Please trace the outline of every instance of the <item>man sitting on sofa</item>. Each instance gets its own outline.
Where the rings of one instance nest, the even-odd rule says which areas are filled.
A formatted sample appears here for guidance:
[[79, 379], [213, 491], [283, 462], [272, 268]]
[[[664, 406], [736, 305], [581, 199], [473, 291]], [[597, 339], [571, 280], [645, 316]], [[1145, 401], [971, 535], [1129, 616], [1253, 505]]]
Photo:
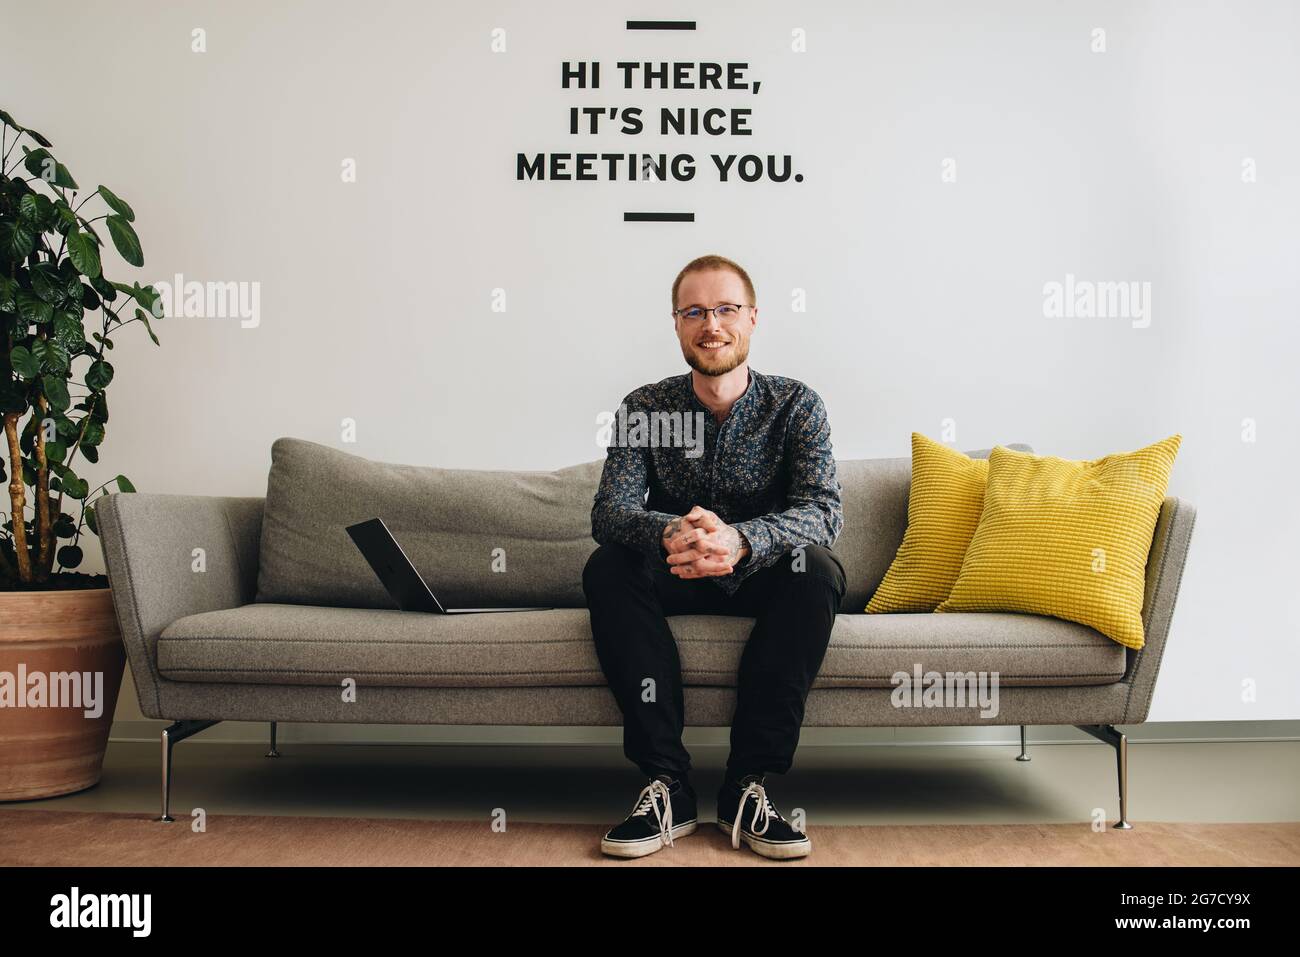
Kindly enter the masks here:
[[592, 512], [593, 537], [599, 545], [585, 566], [583, 582], [597, 655], [624, 718], [624, 752], [649, 779], [628, 818], [604, 835], [602, 852], [621, 857], [642, 857], [695, 830], [698, 804], [689, 778], [690, 758], [681, 741], [685, 721], [680, 656], [665, 616], [693, 614], [734, 615], [757, 619], [741, 657], [726, 777], [717, 798], [718, 825], [764, 857], [797, 858], [811, 853], [810, 839], [783, 818], [766, 793], [766, 774], [787, 772], [797, 746], [808, 693], [822, 663], [846, 583], [844, 567], [830, 550], [843, 526], [843, 514], [826, 410], [817, 392], [795, 379], [760, 373], [748, 367], [749, 340], [758, 316], [754, 287], [742, 267], [720, 256], [705, 256], [688, 263], [672, 286], [674, 326], [690, 371], [634, 390], [622, 402], [628, 417], [703, 424], [703, 441], [653, 441], [636, 427], [611, 440]]

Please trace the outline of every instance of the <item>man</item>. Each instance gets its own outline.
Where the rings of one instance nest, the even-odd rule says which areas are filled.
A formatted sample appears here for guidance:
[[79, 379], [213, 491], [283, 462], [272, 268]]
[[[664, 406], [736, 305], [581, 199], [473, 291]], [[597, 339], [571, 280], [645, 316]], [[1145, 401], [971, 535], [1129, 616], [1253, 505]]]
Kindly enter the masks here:
[[672, 288], [674, 326], [690, 372], [641, 387], [625, 397], [620, 412], [671, 423], [685, 439], [693, 421], [703, 425], [703, 449], [698, 441], [647, 441], [644, 430], [621, 430], [610, 443], [592, 513], [593, 537], [599, 545], [585, 567], [583, 581], [598, 658], [624, 718], [624, 752], [649, 779], [627, 819], [604, 835], [602, 852], [621, 857], [642, 857], [696, 830], [698, 802], [689, 778], [690, 758], [681, 741], [684, 713], [680, 659], [667, 615], [716, 614], [756, 618], [741, 658], [726, 777], [717, 797], [717, 822], [733, 839], [770, 858], [795, 858], [811, 853], [810, 839], [784, 819], [766, 793], [766, 774], [787, 772], [797, 746], [808, 690], [820, 669], [846, 583], [843, 566], [830, 549], [842, 529], [843, 515], [826, 411], [818, 394], [799, 381], [752, 370], [748, 364], [749, 341], [759, 315], [752, 281], [739, 265], [718, 255], [693, 260], [680, 272]]

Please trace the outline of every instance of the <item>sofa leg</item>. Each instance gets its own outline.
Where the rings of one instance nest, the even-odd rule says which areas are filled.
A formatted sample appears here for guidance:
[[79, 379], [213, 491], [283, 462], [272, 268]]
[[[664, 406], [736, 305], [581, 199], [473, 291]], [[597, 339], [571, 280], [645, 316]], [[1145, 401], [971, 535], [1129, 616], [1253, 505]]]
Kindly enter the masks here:
[[185, 720], [175, 722], [161, 732], [162, 784], [162, 803], [161, 814], [157, 821], [170, 823], [175, 820], [169, 814], [172, 757], [172, 749], [176, 743], [218, 723], [218, 720]]
[[1128, 781], [1127, 776], [1127, 737], [1112, 725], [1076, 725], [1079, 729], [1112, 746], [1116, 754], [1119, 791], [1119, 820], [1112, 826], [1116, 829], [1131, 829], [1132, 825], [1127, 820]]
[[1031, 760], [1027, 750], [1027, 727], [1021, 724], [1020, 730], [1021, 753], [1015, 760], [1022, 762], [1027, 762]]
[[270, 722], [270, 749], [264, 757], [271, 758], [278, 758], [280, 755], [277, 749], [277, 722]]

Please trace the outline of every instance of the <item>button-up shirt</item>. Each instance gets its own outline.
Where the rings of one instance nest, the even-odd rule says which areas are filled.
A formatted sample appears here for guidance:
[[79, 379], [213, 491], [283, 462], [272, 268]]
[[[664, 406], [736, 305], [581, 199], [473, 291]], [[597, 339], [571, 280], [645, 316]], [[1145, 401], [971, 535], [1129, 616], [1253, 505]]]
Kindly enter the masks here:
[[843, 526], [841, 496], [825, 407], [817, 392], [795, 379], [760, 373], [750, 367], [748, 387], [720, 424], [695, 393], [690, 372], [640, 387], [626, 396], [612, 422], [610, 442], [592, 513], [592, 534], [597, 544], [619, 543], [635, 548], [666, 567], [662, 536], [668, 523], [699, 505], [716, 513], [722, 521], [736, 528], [750, 547], [750, 554], [726, 576], [709, 576], [729, 595], [752, 573], [773, 563], [799, 544], [833, 545]]

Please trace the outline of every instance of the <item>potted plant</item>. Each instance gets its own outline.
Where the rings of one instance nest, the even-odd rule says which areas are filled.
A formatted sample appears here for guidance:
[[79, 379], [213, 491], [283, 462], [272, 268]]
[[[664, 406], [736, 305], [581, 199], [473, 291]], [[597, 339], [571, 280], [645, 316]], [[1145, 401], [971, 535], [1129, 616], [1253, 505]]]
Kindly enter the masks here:
[[106, 576], [81, 574], [83, 531], [96, 532], [95, 501], [110, 490], [134, 491], [122, 474], [94, 489], [76, 470], [98, 462], [109, 416], [106, 392], [115, 372], [107, 357], [118, 329], [139, 321], [157, 345], [149, 320], [160, 299], [153, 287], [111, 281], [101, 273], [102, 229], [125, 262], [138, 267], [144, 262], [131, 207], [106, 187], [83, 191], [65, 166], [52, 155], [50, 141], [0, 109], [0, 410], [4, 433], [0, 445], [0, 553], [0, 800], [28, 799], [72, 792], [97, 784], [122, 676], [124, 655]]

